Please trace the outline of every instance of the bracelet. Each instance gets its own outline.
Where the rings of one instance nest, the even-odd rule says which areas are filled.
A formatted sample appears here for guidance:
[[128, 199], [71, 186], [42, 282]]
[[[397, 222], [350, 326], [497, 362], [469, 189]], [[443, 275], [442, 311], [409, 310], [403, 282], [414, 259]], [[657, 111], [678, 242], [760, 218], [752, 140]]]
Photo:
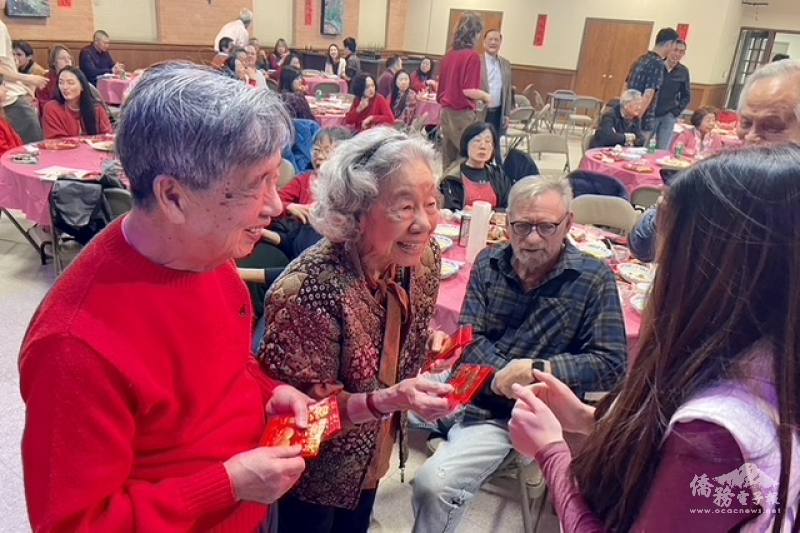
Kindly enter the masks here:
[[374, 402], [374, 391], [366, 392], [366, 405], [373, 417], [379, 420], [388, 417], [391, 413], [385, 413], [380, 411], [377, 407]]

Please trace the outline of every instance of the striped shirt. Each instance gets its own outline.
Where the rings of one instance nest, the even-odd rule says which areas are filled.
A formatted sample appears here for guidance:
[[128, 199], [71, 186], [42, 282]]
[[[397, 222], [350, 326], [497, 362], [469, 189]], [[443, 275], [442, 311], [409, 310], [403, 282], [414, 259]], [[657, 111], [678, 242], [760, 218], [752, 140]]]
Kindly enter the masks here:
[[[501, 248], [484, 250], [478, 257], [472, 271], [459, 323], [473, 326], [476, 342], [466, 351], [465, 362], [490, 366], [498, 370], [514, 359], [544, 359], [550, 361], [553, 374], [579, 394], [610, 390], [625, 373], [627, 358], [627, 347], [623, 316], [614, 275], [607, 265], [582, 253], [571, 244], [567, 244], [552, 272], [534, 289], [527, 292], [512, 266], [512, 248], [508, 245]], [[491, 394], [488, 389], [475, 401], [475, 406], [491, 411], [492, 418], [504, 418], [509, 413], [512, 403]], [[488, 415], [469, 408], [467, 412], [485, 419]]]

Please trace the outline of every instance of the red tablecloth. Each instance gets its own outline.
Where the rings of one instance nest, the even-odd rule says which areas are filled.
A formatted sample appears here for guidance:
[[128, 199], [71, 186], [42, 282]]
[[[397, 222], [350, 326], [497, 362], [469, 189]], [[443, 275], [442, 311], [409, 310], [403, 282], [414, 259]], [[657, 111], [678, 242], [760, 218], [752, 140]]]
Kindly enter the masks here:
[[580, 170], [594, 172], [610, 176], [615, 178], [622, 182], [631, 193], [641, 186], [659, 187], [663, 187], [664, 185], [659, 172], [660, 166], [654, 161], [669, 155], [668, 151], [660, 150], [653, 154], [645, 154], [642, 161], [648, 161], [655, 170], [651, 173], [639, 173], [623, 168], [627, 161], [620, 161], [612, 163], [604, 163], [592, 157], [602, 152], [602, 148], [587, 150], [579, 166]]
[[425, 116], [425, 125], [439, 125], [441, 114], [441, 106], [437, 101], [424, 98], [419, 98], [416, 100], [415, 117], [419, 118], [420, 117]]
[[97, 87], [103, 101], [110, 105], [121, 105], [124, 100], [125, 93], [130, 83], [130, 79], [108, 78], [99, 78], [97, 82]]
[[14, 154], [25, 152], [24, 147], [15, 148], [6, 152], [0, 159], [0, 206], [6, 209], [21, 210], [29, 221], [45, 226], [50, 226], [49, 197], [53, 182], [38, 175], [35, 171], [52, 166], [58, 166], [94, 172], [101, 172], [105, 163], [115, 158], [112, 153], [95, 150], [82, 142], [78, 148], [58, 151], [40, 150], [39, 163], [35, 165], [14, 163], [11, 158]]
[[[462, 305], [465, 295], [469, 278], [471, 265], [465, 264], [456, 277], [441, 281], [433, 322], [433, 326], [451, 334], [456, 331]], [[629, 300], [633, 293], [626, 283], [620, 281], [619, 285], [623, 301], [623, 312], [629, 350], [633, 349], [638, 342], [641, 323], [641, 316], [630, 304]], [[466, 248], [455, 245], [445, 253], [443, 257], [457, 261], [464, 261], [466, 253]]]
[[340, 87], [340, 93], [348, 93], [348, 86], [346, 81], [342, 79], [338, 78], [336, 79], [332, 78], [320, 77], [304, 77], [304, 80], [307, 87], [307, 95], [315, 95], [317, 86], [321, 83], [338, 83]]

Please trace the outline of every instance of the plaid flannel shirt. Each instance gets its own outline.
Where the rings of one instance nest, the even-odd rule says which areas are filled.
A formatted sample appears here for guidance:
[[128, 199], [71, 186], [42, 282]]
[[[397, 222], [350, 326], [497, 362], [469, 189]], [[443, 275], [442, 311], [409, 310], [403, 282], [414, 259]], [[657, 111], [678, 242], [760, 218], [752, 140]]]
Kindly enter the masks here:
[[[614, 275], [607, 265], [582, 253], [568, 243], [554, 269], [538, 287], [526, 292], [511, 263], [512, 251], [510, 246], [484, 250], [478, 257], [472, 270], [459, 322], [474, 327], [475, 343], [466, 350], [464, 362], [489, 366], [499, 370], [512, 360], [521, 358], [549, 360], [552, 373], [580, 395], [589, 392], [610, 390], [624, 374], [627, 362], [627, 347], [623, 316]], [[510, 412], [512, 402], [494, 395], [488, 387], [465, 413], [467, 418], [505, 418]]]

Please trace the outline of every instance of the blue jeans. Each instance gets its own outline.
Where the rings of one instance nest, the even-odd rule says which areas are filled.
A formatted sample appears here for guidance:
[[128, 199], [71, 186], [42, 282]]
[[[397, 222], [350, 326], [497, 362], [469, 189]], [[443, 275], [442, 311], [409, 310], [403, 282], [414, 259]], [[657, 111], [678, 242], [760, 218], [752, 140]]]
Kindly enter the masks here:
[[491, 422], [464, 423], [459, 422], [452, 426], [447, 435], [447, 441], [441, 444], [434, 454], [417, 470], [414, 481], [413, 502], [415, 514], [414, 533], [451, 533], [455, 531], [464, 513], [466, 504], [477, 494], [483, 484], [502, 464], [513, 448], [506, 423], [495, 421]]
[[674, 127], [677, 119], [671, 112], [664, 115], [655, 117], [654, 126], [654, 132], [656, 136], [657, 149], [662, 150], [670, 150], [674, 134]]

